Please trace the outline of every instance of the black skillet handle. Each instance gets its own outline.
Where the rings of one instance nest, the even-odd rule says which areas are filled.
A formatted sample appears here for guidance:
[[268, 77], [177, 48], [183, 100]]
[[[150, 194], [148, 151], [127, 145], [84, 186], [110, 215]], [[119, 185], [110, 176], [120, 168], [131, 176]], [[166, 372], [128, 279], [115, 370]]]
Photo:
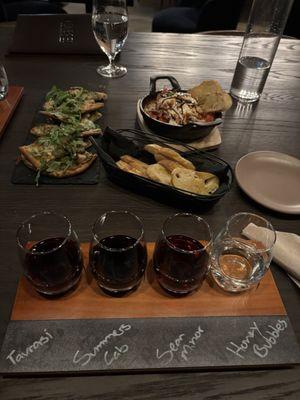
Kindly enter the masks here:
[[159, 76], [151, 77], [150, 78], [150, 95], [153, 96], [154, 96], [157, 90], [156, 89], [156, 84], [157, 80], [165, 79], [169, 81], [171, 83], [172, 87], [173, 90], [180, 91], [181, 89], [181, 87], [177, 80], [172, 76], [158, 75]]

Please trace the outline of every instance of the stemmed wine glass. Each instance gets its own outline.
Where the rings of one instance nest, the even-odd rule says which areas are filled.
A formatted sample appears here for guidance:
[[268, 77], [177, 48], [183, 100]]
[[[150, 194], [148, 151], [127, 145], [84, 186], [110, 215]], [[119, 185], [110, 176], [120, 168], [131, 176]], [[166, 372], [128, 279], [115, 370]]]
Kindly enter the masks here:
[[6, 73], [4, 68], [1, 64], [0, 66], [0, 101], [5, 99], [6, 95], [7, 97], [8, 89], [8, 81]]
[[101, 76], [114, 78], [123, 76], [127, 73], [127, 69], [123, 66], [114, 64], [114, 61], [116, 56], [122, 49], [127, 37], [128, 31], [128, 17], [127, 13], [126, 0], [94, 0], [93, 2], [92, 25], [93, 31], [97, 42], [102, 50], [107, 56], [109, 60], [109, 64], [105, 66], [98, 66], [97, 71]]

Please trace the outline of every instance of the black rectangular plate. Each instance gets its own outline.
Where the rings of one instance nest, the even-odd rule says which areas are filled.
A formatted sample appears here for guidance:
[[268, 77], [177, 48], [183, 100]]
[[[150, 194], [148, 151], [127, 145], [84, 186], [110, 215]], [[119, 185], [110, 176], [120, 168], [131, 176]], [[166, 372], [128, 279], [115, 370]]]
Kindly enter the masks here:
[[103, 373], [112, 372], [187, 369], [210, 369], [280, 367], [300, 363], [299, 349], [288, 316], [260, 316], [256, 317], [210, 317], [176, 318], [116, 319], [20, 321], [10, 321], [1, 352], [0, 369], [1, 374], [44, 374], [85, 373], [90, 372]]
[[[80, 174], [73, 176], [65, 178], [56, 178], [48, 176], [41, 175], [39, 181], [39, 185], [43, 184], [66, 185], [89, 185], [98, 184], [100, 177], [100, 161], [98, 157], [88, 169], [84, 172]], [[36, 178], [36, 171], [34, 171], [29, 168], [20, 160], [15, 164], [11, 180], [12, 183], [15, 184], [36, 185], [35, 176]], [[32, 127], [39, 124], [45, 123], [49, 123], [49, 120], [44, 116], [37, 112], [42, 109], [43, 102], [41, 102], [41, 105], [38, 109], [33, 119], [31, 126]], [[32, 144], [36, 138], [28, 132], [24, 145]], [[95, 154], [97, 153], [94, 147], [90, 147], [88, 151]], [[97, 122], [101, 121], [103, 126], [103, 117]], [[100, 139], [95, 138], [98, 142]]]

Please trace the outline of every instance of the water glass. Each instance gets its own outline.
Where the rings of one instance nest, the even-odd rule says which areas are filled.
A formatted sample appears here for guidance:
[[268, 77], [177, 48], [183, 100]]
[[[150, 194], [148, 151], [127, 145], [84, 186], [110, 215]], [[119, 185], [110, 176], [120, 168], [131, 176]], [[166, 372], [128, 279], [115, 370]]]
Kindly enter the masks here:
[[120, 77], [127, 73], [127, 69], [123, 66], [114, 64], [114, 61], [116, 56], [122, 49], [127, 37], [128, 31], [128, 17], [126, 4], [126, 0], [93, 0], [92, 24], [93, 32], [96, 40], [101, 49], [107, 56], [109, 60], [109, 64], [106, 66], [98, 66], [97, 71], [101, 76], [113, 78]]
[[8, 89], [8, 80], [6, 72], [3, 66], [1, 64], [0, 66], [0, 101], [5, 99], [6, 95], [7, 97]]
[[51, 211], [43, 211], [43, 212], [33, 215], [19, 226], [17, 233], [17, 245], [20, 259], [24, 269], [24, 274], [27, 279], [40, 294], [51, 296], [55, 296], [63, 294], [76, 286], [79, 282], [83, 265], [83, 261], [78, 238], [69, 220], [64, 216]]
[[105, 293], [115, 296], [121, 296], [136, 289], [139, 285], [143, 277], [147, 264], [147, 252], [142, 222], [137, 216], [127, 211], [110, 211], [105, 213], [97, 219], [93, 226], [89, 257], [90, 269], [98, 285]]
[[[276, 238], [276, 234], [270, 222], [263, 218], [257, 215], [249, 213], [239, 213], [232, 216], [227, 222], [223, 230], [219, 233], [214, 242], [213, 246], [211, 262], [211, 274], [218, 285], [226, 291], [235, 292], [240, 292], [249, 289], [258, 284], [268, 269], [272, 258], [272, 252]], [[252, 235], [249, 235], [249, 231], [253, 230], [253, 226], [259, 234], [255, 240]], [[248, 238], [252, 236], [252, 239]]]
[[153, 259], [153, 266], [158, 281], [161, 287], [169, 293], [175, 295], [185, 295], [198, 289], [204, 281], [208, 271], [212, 241], [212, 235], [211, 230], [207, 222], [197, 215], [186, 213], [178, 213], [168, 218], [164, 223], [159, 237], [156, 243]]
[[243, 102], [254, 102], [258, 100], [262, 92], [273, 61], [294, 0], [253, 0], [252, 8], [250, 14], [242, 46], [231, 86], [230, 92], [233, 97]]

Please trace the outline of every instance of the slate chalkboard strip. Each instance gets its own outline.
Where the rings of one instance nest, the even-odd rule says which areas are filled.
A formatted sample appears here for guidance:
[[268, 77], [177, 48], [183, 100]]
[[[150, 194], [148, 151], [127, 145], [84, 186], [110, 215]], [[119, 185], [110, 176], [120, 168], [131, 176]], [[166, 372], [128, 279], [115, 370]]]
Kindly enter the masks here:
[[[183, 317], [216, 316], [286, 315], [286, 312], [270, 270], [266, 275], [258, 287], [242, 294], [232, 294], [226, 293], [207, 280], [195, 294], [182, 298], [176, 298], [166, 295], [158, 285], [153, 274], [150, 261], [146, 275], [146, 278], [137, 291], [126, 297], [114, 298], [106, 295], [99, 289], [89, 273], [83, 275], [79, 287], [73, 292], [59, 299], [51, 300], [46, 299], [36, 293], [24, 278], [20, 280], [11, 319], [18, 320], [80, 319], [97, 318], [116, 318], [120, 317], [135, 318], [158, 317]], [[86, 267], [88, 260], [88, 243], [83, 243], [82, 248]], [[154, 243], [148, 243], [148, 257], [151, 261]]]
[[10, 321], [1, 353], [0, 370], [1, 374], [34, 374], [104, 372], [191, 369], [199, 369], [255, 367], [280, 367], [300, 363], [299, 348], [288, 318], [284, 316], [256, 317], [221, 317], [122, 319], [29, 321]]

